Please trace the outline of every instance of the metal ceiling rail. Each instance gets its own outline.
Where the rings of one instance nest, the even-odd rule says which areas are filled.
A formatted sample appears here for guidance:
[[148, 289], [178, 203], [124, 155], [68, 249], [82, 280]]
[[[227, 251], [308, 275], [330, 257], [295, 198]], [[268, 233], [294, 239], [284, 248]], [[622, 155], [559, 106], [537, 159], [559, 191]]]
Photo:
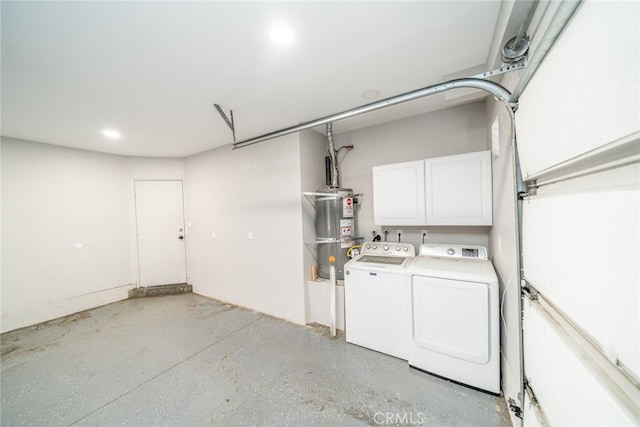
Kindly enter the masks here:
[[293, 133], [334, 122], [377, 110], [417, 99], [453, 89], [462, 88], [473, 88], [483, 90], [491, 94], [499, 101], [503, 103], [512, 114], [517, 107], [517, 102], [510, 101], [511, 93], [502, 86], [492, 81], [475, 78], [463, 78], [449, 81], [402, 94], [331, 115], [310, 121], [252, 138], [240, 141], [233, 144], [234, 149], [240, 148]]

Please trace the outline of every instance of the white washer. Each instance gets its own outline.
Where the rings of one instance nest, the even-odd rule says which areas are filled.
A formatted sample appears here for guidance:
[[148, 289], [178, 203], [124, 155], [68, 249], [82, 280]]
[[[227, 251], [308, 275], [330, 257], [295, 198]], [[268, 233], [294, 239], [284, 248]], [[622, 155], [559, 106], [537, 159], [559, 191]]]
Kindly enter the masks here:
[[422, 244], [418, 255], [407, 268], [411, 275], [410, 308], [410, 320], [409, 365], [416, 368], [480, 389], [494, 393], [500, 393], [499, 320], [499, 286], [496, 274], [485, 248], [477, 246], [445, 245], [430, 245]]
[[409, 319], [406, 307], [410, 283], [410, 279], [406, 267], [415, 256], [415, 249], [413, 245], [404, 243], [376, 242], [363, 243], [362, 254], [345, 264], [345, 323], [346, 341], [406, 360], [408, 356], [408, 331]]

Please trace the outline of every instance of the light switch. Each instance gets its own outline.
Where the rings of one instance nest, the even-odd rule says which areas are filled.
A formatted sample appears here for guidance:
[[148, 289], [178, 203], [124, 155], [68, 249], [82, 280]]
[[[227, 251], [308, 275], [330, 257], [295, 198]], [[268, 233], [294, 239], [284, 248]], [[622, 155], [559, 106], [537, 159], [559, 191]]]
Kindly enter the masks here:
[[491, 127], [492, 154], [494, 160], [495, 159], [500, 156], [500, 134], [499, 115], [494, 120]]

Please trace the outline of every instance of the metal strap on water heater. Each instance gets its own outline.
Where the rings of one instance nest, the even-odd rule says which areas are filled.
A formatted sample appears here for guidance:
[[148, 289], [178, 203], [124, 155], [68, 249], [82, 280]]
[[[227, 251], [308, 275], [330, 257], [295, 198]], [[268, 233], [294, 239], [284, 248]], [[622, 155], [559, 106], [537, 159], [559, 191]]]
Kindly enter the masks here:
[[[354, 199], [354, 201], [358, 198], [363, 196], [363, 193], [356, 194], [352, 194], [347, 196], [341, 195], [337, 193], [332, 193], [310, 192], [303, 192], [303, 194], [309, 203], [315, 208], [315, 204], [311, 197], [316, 197], [315, 201], [316, 200], [332, 200], [343, 199], [347, 197], [350, 197]], [[353, 202], [356, 203], [358, 202]]]

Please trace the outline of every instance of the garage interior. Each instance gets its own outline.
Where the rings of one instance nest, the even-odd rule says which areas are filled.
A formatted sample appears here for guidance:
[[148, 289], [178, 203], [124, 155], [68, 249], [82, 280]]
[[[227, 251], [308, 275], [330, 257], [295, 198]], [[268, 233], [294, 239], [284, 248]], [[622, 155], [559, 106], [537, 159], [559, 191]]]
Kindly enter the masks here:
[[[1, 393], [1, 425], [639, 425], [640, 421], [640, 9], [638, 1], [509, 1], [329, 2], [2, 2], [2, 134]], [[381, 237], [419, 247], [424, 243], [485, 247], [499, 281], [499, 395], [486, 393], [410, 367], [407, 361], [348, 343], [343, 282], [336, 285], [337, 317], [330, 319], [331, 282], [314, 274], [319, 263], [314, 206], [305, 195], [328, 187], [326, 157], [336, 153], [342, 186], [357, 193], [357, 245]], [[491, 223], [487, 225], [435, 225], [429, 221], [381, 224], [375, 216], [374, 168], [483, 151], [491, 152]], [[175, 295], [130, 298], [174, 284]], [[180, 216], [181, 225], [166, 231], [159, 217]], [[167, 258], [162, 245], [166, 237], [174, 244]], [[329, 135], [336, 143], [335, 153], [326, 146]]]

